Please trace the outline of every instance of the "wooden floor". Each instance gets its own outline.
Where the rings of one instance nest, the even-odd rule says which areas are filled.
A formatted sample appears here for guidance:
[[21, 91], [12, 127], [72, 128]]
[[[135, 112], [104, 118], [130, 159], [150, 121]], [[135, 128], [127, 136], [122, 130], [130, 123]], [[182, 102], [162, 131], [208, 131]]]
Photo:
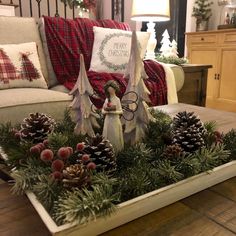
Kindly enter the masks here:
[[[236, 177], [222, 183], [168, 206], [113, 230], [103, 234], [102, 236], [192, 236], [231, 236], [236, 235]], [[0, 181], [0, 236], [46, 236], [50, 234], [26, 197], [27, 196], [15, 196], [10, 194], [10, 186], [2, 181]], [[214, 110], [209, 110], [206, 112], [197, 107], [179, 104], [161, 108], [173, 115], [180, 110], [195, 111], [204, 120], [215, 120], [219, 122], [221, 130], [226, 132], [232, 128], [236, 128], [236, 113], [226, 113], [222, 117], [222, 113]]]

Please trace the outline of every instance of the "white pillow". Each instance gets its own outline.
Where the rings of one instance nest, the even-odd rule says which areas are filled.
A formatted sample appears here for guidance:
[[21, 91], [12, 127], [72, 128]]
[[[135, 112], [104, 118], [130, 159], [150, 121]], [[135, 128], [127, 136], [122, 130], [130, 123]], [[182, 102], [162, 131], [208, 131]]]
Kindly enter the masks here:
[[8, 44], [0, 45], [0, 89], [19, 88], [47, 88], [47, 84], [41, 70], [37, 48], [36, 42], [29, 42], [31, 43], [13, 44]]
[[[129, 60], [131, 48], [131, 44], [132, 32], [116, 29], [112, 29], [97, 27], [93, 27], [94, 35], [94, 40], [90, 70], [98, 72], [119, 73], [125, 73], [126, 68]], [[145, 32], [136, 32], [140, 48], [141, 58], [143, 59], [145, 55], [148, 41], [151, 33]]]

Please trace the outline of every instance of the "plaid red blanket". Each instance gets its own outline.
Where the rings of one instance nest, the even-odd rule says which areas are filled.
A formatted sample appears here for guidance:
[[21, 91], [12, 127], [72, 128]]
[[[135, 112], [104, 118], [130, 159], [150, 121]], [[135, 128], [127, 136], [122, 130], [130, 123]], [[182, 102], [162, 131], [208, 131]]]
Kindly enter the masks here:
[[[130, 30], [128, 24], [116, 22], [111, 20], [102, 20], [96, 21], [84, 18], [77, 18], [73, 20], [56, 17], [44, 17], [46, 37], [50, 56], [55, 73], [59, 82], [69, 89], [72, 89], [78, 77], [79, 71], [79, 55], [81, 52], [84, 56], [86, 69], [88, 70], [90, 66], [94, 37], [93, 30], [93, 26], [96, 26], [108, 28], [114, 28], [126, 30]], [[167, 88], [164, 69], [161, 65], [153, 61], [144, 61], [144, 64], [146, 72], [149, 77], [145, 82], [151, 93], [150, 97], [151, 103], [150, 105], [162, 105], [167, 104]], [[120, 74], [96, 73], [98, 72], [88, 71], [88, 78], [96, 93], [100, 96], [100, 100], [93, 100], [94, 104], [98, 107], [102, 105], [105, 97], [103, 87], [106, 82], [111, 79], [115, 80], [120, 84], [121, 92], [120, 96], [122, 96], [125, 90], [128, 81]]]

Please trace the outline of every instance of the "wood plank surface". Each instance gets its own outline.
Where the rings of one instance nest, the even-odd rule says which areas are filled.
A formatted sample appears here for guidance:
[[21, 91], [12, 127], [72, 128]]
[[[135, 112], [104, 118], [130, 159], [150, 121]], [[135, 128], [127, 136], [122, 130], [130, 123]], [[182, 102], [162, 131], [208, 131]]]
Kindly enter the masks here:
[[[231, 236], [236, 235], [236, 177], [226, 181], [194, 195], [133, 221], [103, 234], [102, 236]], [[19, 196], [11, 195], [10, 190], [11, 186], [1, 180], [0, 185], [0, 236], [46, 236], [51, 235], [32, 206], [26, 196]], [[220, 130], [226, 132], [232, 128], [236, 128], [236, 113], [230, 113], [217, 111], [189, 105], [179, 104], [159, 107], [173, 116], [178, 112], [186, 110], [193, 111], [200, 116], [203, 121], [212, 120], [216, 120], [220, 125]]]

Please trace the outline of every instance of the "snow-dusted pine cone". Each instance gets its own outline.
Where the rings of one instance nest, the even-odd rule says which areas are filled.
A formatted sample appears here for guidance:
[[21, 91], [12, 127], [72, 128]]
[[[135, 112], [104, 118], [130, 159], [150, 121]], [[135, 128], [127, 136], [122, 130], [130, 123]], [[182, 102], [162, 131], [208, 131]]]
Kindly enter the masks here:
[[37, 143], [39, 143], [43, 141], [53, 130], [55, 125], [55, 121], [51, 117], [46, 115], [47, 114], [39, 113], [31, 113], [28, 117], [23, 120], [20, 131], [22, 141]]
[[82, 149], [83, 150], [78, 150], [78, 155], [79, 159], [87, 164], [90, 162], [92, 162], [96, 164], [96, 171], [99, 172], [103, 172], [105, 171], [106, 173], [111, 174], [116, 170], [116, 160], [114, 152], [112, 145], [109, 141], [104, 139], [101, 135], [97, 134], [96, 136], [87, 140]]
[[67, 166], [65, 170], [63, 170], [63, 177], [62, 181], [65, 188], [78, 188], [87, 187], [90, 183], [91, 179], [90, 178], [90, 173], [86, 166], [82, 164], [74, 164], [74, 165]]
[[192, 112], [188, 113], [186, 111], [182, 112], [179, 112], [176, 116], [173, 121], [173, 144], [177, 144], [187, 152], [193, 152], [205, 145], [204, 140], [204, 136], [206, 132], [206, 131], [200, 119]]

